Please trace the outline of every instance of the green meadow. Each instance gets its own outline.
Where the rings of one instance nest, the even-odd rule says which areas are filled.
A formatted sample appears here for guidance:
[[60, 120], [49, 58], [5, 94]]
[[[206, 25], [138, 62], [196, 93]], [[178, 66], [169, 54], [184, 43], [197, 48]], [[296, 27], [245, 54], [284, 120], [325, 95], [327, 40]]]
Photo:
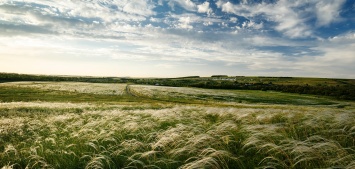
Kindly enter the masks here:
[[286, 93], [276, 91], [209, 89], [186, 87], [173, 87], [119, 83], [55, 82], [26, 81], [28, 82], [10, 82], [0, 83], [0, 167], [4, 169], [11, 168], [156, 168], [169, 169], [182, 168], [186, 169], [201, 168], [346, 168], [355, 168], [355, 101], [341, 100], [330, 97], [306, 94]]

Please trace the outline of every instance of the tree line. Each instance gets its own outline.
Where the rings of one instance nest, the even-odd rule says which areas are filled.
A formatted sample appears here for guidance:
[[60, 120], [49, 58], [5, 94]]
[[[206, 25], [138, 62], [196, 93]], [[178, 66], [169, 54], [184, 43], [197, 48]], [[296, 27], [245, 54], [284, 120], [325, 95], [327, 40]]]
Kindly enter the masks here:
[[56, 82], [63, 81], [83, 82], [100, 83], [117, 83], [117, 78], [111, 77], [93, 77], [73, 76], [60, 76], [40, 75], [30, 75], [26, 74], [8, 73], [0, 73], [0, 83], [5, 82], [27, 81], [58, 81]]

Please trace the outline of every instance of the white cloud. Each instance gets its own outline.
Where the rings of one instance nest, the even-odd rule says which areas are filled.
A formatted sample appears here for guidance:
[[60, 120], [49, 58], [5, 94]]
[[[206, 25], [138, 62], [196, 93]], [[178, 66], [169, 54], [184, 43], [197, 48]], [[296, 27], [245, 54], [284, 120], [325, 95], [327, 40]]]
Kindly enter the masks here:
[[213, 22], [209, 21], [205, 21], [207, 22], [203, 22], [203, 25], [208, 26], [213, 25]]
[[340, 9], [345, 0], [328, 0], [324, 1], [310, 0], [305, 0], [291, 1], [281, 0], [274, 3], [249, 3], [246, 1], [240, 4], [232, 4], [231, 2], [220, 0], [216, 2], [217, 7], [221, 8], [223, 12], [232, 13], [241, 16], [245, 17], [252, 21], [256, 19], [263, 19], [267, 21], [271, 21], [276, 23], [274, 29], [282, 33], [287, 36], [292, 38], [296, 38], [309, 37], [313, 35], [313, 29], [314, 25], [308, 24], [313, 17], [317, 20], [317, 26], [325, 26], [340, 19], [339, 15]]
[[223, 12], [232, 13], [236, 13], [236, 11], [235, 7], [232, 3], [228, 2], [227, 2], [223, 4], [221, 4], [221, 1], [218, 1], [217, 4], [217, 6], [221, 6]]
[[309, 32], [307, 26], [303, 22], [303, 21], [299, 16], [297, 12], [292, 9], [292, 5], [285, 1], [279, 1], [275, 4], [250, 4], [246, 3], [238, 4], [233, 4], [229, 2], [218, 1], [217, 4], [224, 12], [231, 13], [246, 17], [253, 23], [254, 18], [259, 17], [278, 23], [275, 27], [276, 30], [282, 32], [286, 35], [290, 37], [302, 37], [309, 36]]
[[252, 21], [245, 21], [244, 23], [243, 21], [242, 27], [245, 28], [259, 29], [263, 28], [263, 23], [260, 23], [258, 24]]
[[188, 11], [196, 11], [197, 7], [195, 3], [190, 0], [170, 0], [168, 4], [170, 5], [170, 7], [174, 8], [174, 5], [177, 4]]
[[[176, 15], [174, 14], [169, 16], [164, 20], [169, 21], [165, 23], [171, 24], [171, 22], [174, 27], [172, 28], [190, 29], [190, 30], [194, 28], [193, 24], [201, 24], [205, 26], [213, 25], [215, 23], [219, 23], [223, 22], [221, 19], [209, 17], [202, 17], [195, 14], [189, 13], [190, 14], [184, 14]], [[197, 32], [198, 32], [200, 28], [197, 28], [193, 30]], [[174, 21], [171, 21], [172, 20]]]
[[340, 16], [339, 15], [341, 7], [344, 4], [345, 0], [322, 0], [324, 1], [319, 1], [316, 5], [315, 10], [316, 8], [317, 20], [317, 26], [326, 26], [332, 23], [332, 22], [336, 22], [340, 20]]
[[95, 0], [89, 2], [84, 0], [66, 1], [43, 1], [29, 0], [24, 2], [22, 1], [5, 1], [2, 7], [1, 7], [3, 11], [7, 8], [14, 11], [7, 10], [6, 14], [14, 14], [19, 16], [19, 14], [23, 14], [22, 17], [27, 15], [29, 13], [36, 16], [41, 18], [45, 17], [54, 19], [75, 18], [80, 18], [89, 19], [98, 18], [105, 22], [109, 23], [115, 21], [119, 20], [130, 21], [138, 21], [145, 20], [145, 17], [151, 16], [155, 14], [153, 8], [155, 7], [153, 3], [148, 3], [151, 1], [129, 0], [123, 0], [117, 1], [107, 0], [103, 1]]
[[234, 17], [230, 17], [230, 22], [235, 23], [237, 23], [238, 19], [239, 18]]
[[353, 50], [355, 47], [355, 33], [349, 32], [351, 33], [346, 33], [342, 35], [324, 40], [319, 42], [313, 49], [319, 51], [321, 54], [314, 56], [310, 55], [306, 55], [302, 57], [297, 59], [293, 66], [303, 70], [303, 74], [307, 73], [309, 76], [322, 77], [327, 77], [340, 78], [338, 77], [347, 78], [354, 78], [354, 74], [348, 72], [355, 72], [355, 67], [352, 65], [355, 65], [355, 51]]
[[151, 22], [161, 22], [161, 19], [152, 17], [149, 19]]
[[178, 25], [179, 28], [186, 29], [193, 29], [193, 26], [189, 24], [191, 24], [191, 19], [188, 15], [187, 17], [183, 17], [179, 18], [179, 22], [180, 22]]
[[4, 36], [32, 34], [61, 34], [78, 37], [122, 39], [123, 38], [136, 38], [140, 33], [137, 34], [137, 28], [141, 27], [139, 22], [152, 18], [155, 13], [153, 10], [155, 4], [150, 1], [130, 0], [113, 1], [109, 0], [102, 1], [94, 0], [89, 2], [81, 0], [75, 1], [43, 1], [29, 0], [27, 1], [4, 1], [2, 5], [0, 5], [0, 11], [3, 15], [0, 18], [5, 24], [0, 26], [1, 31], [0, 35]]
[[277, 37], [273, 37], [262, 35], [254, 35], [252, 36], [251, 36], [243, 38], [243, 40], [246, 42], [250, 42], [248, 43], [253, 44], [254, 47], [265, 46], [283, 46], [287, 45], [289, 47], [295, 47], [305, 45], [310, 45], [304, 43], [300, 44], [291, 40], [283, 38]]
[[322, 42], [317, 48], [318, 49], [325, 52], [326, 53], [324, 57], [322, 58], [330, 62], [331, 63], [335, 61], [345, 65], [347, 65], [351, 64], [355, 65], [355, 33], [354, 32], [350, 32], [330, 38]]
[[148, 4], [147, 1], [137, 0], [132, 0], [134, 1], [126, 2], [128, 3], [124, 5], [123, 10], [124, 12], [134, 14], [145, 16], [150, 16], [155, 14], [152, 9], [155, 7], [151, 4]]
[[210, 7], [209, 1], [208, 3], [207, 1], [199, 5], [197, 5], [198, 11], [200, 13], [206, 13], [210, 15], [213, 11], [212, 10]]

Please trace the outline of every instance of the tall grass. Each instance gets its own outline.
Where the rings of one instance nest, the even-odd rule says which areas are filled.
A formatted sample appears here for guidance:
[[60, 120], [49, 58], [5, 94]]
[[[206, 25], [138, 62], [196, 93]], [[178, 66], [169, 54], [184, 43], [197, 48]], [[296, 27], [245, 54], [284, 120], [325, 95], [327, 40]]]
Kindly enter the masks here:
[[48, 108], [9, 107], [1, 109], [0, 124], [0, 165], [4, 168], [138, 168], [332, 168], [354, 168], [355, 152], [355, 115], [353, 110], [345, 109], [310, 107], [285, 106], [281, 109], [274, 106], [259, 108], [233, 108], [186, 106], [177, 106], [163, 107], [159, 109], [128, 109], [123, 106], [109, 109], [70, 108], [46, 107]]
[[[209, 104], [184, 104], [171, 101], [161, 102], [157, 99], [147, 100], [143, 103], [136, 97], [140, 95], [165, 98], [181, 96], [188, 102], [196, 93], [191, 91], [185, 92], [183, 88], [174, 96], [170, 90], [162, 91], [156, 87], [149, 91], [141, 90], [137, 87], [132, 90], [137, 96], [125, 96], [130, 102], [110, 102], [118, 97], [111, 97], [109, 102], [96, 102], [94, 96], [102, 97], [111, 95], [107, 94], [79, 95], [83, 97], [91, 96], [86, 103], [68, 103], [63, 99], [61, 103], [55, 102], [14, 102], [0, 103], [0, 168], [7, 168], [168, 168], [182, 168], [186, 169], [201, 168], [355, 168], [355, 111], [353, 103], [345, 103], [349, 106], [340, 109], [335, 106], [317, 106], [258, 104], [221, 104], [213, 102]], [[219, 95], [218, 92], [209, 95]], [[62, 98], [68, 98], [64, 93]], [[205, 94], [212, 91], [208, 89]], [[152, 93], [152, 96], [144, 93]]]

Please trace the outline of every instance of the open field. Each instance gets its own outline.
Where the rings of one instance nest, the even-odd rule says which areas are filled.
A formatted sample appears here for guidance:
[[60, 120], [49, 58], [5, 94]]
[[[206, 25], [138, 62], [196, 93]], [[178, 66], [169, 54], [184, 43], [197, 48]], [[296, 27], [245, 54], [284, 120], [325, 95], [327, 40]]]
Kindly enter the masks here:
[[8, 82], [10, 83], [5, 83], [1, 84], [1, 86], [25, 88], [30, 88], [46, 90], [53, 90], [64, 91], [82, 93], [98, 94], [111, 95], [120, 95], [124, 94], [124, 89], [125, 91], [126, 84], [116, 84], [94, 83], [72, 82], [55, 82], [57, 83], [49, 82]]
[[355, 168], [355, 103], [351, 101], [342, 101], [316, 96], [264, 91], [222, 90], [168, 87], [141, 85], [57, 82], [21, 82], [17, 83], [0, 83], [0, 167], [5, 168], [147, 168], [296, 168]]
[[229, 103], [231, 104], [236, 103], [260, 103], [281, 104], [304, 105], [330, 105], [337, 104], [337, 102], [330, 99], [317, 97], [308, 95], [291, 94], [278, 92], [268, 91], [258, 91], [236, 90], [226, 90], [206, 89], [179, 87], [147, 86], [149, 85], [129, 85], [131, 92], [138, 96], [143, 97], [157, 99], [159, 100], [172, 101], [172, 100], [184, 102], [200, 101], [207, 102], [205, 101], [219, 102], [224, 104]]
[[176, 78], [140, 78], [118, 77], [92, 77], [70, 76], [57, 76], [35, 75], [8, 73], [0, 73], [0, 82], [38, 81], [47, 82], [59, 81], [64, 82], [80, 82], [103, 83], [122, 83], [165, 86], [176, 87], [191, 87], [209, 89], [229, 89], [263, 91], [274, 91], [290, 93], [307, 94], [330, 97], [334, 99], [343, 100], [350, 100], [355, 101], [355, 79], [343, 79], [321, 78], [290, 77], [273, 77], [251, 76], [216, 76], [206, 77], [192, 76]]

